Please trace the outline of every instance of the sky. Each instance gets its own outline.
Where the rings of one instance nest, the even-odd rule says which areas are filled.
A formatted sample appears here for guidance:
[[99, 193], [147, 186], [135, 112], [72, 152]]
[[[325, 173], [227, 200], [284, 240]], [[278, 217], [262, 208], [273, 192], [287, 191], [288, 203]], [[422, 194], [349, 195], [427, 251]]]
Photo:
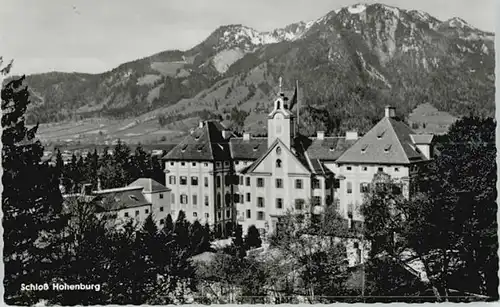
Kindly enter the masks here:
[[229, 24], [242, 24], [260, 31], [267, 31], [300, 21], [307, 21], [317, 19], [332, 10], [357, 3], [370, 3], [379, 2], [405, 9], [416, 9], [424, 11], [441, 20], [458, 17], [483, 30], [495, 32], [495, 12], [499, 11], [500, 6], [493, 0], [387, 0], [381, 1], [347, 0], [42, 0], [2, 0], [0, 12], [0, 55], [6, 60], [14, 59], [13, 74], [26, 74], [53, 71], [100, 73], [127, 62], [166, 50], [177, 49], [183, 50], [191, 48], [204, 39], [219, 26]]

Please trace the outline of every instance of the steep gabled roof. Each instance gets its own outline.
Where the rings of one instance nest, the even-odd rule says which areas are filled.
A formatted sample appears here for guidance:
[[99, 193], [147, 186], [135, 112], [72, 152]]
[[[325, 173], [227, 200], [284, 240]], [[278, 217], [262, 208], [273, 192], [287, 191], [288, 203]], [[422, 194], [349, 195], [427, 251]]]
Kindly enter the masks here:
[[427, 160], [423, 154], [417, 149], [410, 135], [414, 133], [408, 126], [401, 122], [389, 117], [384, 117], [369, 131], [352, 146], [345, 151], [337, 160], [337, 163], [372, 163], [376, 164], [380, 163], [395, 164], [407, 164], [420, 161]]
[[217, 121], [206, 121], [203, 126], [196, 129], [181, 142], [165, 155], [163, 159], [166, 160], [192, 160], [201, 161], [230, 160], [231, 156], [228, 141], [223, 138], [222, 133], [224, 127]]
[[129, 184], [129, 187], [143, 187], [143, 193], [153, 193], [166, 192], [171, 190], [160, 183], [150, 178], [140, 178]]
[[322, 161], [334, 161], [338, 159], [344, 152], [346, 150], [356, 142], [356, 140], [346, 140], [345, 137], [324, 137], [324, 139], [313, 138], [311, 143], [306, 149], [308, 154], [311, 159], [318, 159]]
[[235, 138], [231, 138], [229, 142], [232, 155], [234, 160], [255, 160], [262, 156], [267, 150], [267, 138], [263, 137], [251, 138], [249, 140], [245, 140], [242, 138], [237, 137]]
[[266, 151], [263, 155], [249, 166], [245, 168], [241, 171], [240, 172], [244, 174], [253, 172], [258, 166], [269, 154], [269, 153], [273, 151], [276, 146], [281, 145], [282, 149], [286, 151], [296, 159], [296, 162], [303, 166], [308, 172], [312, 172], [311, 171], [310, 167], [297, 157], [297, 155], [290, 151], [290, 149], [278, 138], [277, 138]]

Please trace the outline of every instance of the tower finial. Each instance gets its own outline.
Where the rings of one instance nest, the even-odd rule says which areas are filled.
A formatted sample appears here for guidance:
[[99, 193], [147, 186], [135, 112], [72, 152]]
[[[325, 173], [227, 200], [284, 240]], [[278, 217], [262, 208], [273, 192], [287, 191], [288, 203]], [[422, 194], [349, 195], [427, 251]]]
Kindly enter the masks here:
[[280, 75], [279, 80], [279, 93], [282, 93], [282, 78]]

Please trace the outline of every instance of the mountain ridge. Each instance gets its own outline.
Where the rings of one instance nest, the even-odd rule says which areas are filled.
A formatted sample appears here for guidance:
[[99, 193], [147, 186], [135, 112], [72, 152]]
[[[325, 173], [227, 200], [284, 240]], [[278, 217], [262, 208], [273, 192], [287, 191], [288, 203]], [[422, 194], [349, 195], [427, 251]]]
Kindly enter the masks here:
[[[183, 116], [216, 116], [236, 122], [241, 129], [265, 125], [261, 115], [266, 113], [276, 89], [278, 76], [283, 76], [286, 87], [291, 88], [297, 79], [300, 83], [305, 117], [313, 118], [315, 128], [331, 125], [327, 121], [338, 122], [334, 127], [328, 127], [332, 132], [358, 126], [369, 126], [385, 103], [394, 103], [405, 116], [419, 103], [431, 103], [441, 110], [458, 116], [474, 110], [481, 114], [490, 115], [494, 110], [494, 56], [493, 33], [479, 30], [458, 17], [442, 21], [425, 12], [414, 10], [405, 10], [377, 3], [371, 5], [357, 4], [331, 11], [317, 19], [307, 22], [302, 21], [269, 31], [263, 32], [241, 25], [220, 26], [199, 44], [188, 50], [168, 50], [122, 64], [111, 70], [100, 74], [70, 73], [46, 73], [27, 76], [27, 82], [33, 94], [34, 107], [30, 108], [28, 116], [30, 121], [50, 122], [99, 116], [113, 118], [151, 120], [158, 116], [165, 116], [168, 122], [174, 122]], [[242, 112], [248, 113], [242, 123], [241, 116]], [[355, 106], [363, 110], [358, 113], [354, 111]]]

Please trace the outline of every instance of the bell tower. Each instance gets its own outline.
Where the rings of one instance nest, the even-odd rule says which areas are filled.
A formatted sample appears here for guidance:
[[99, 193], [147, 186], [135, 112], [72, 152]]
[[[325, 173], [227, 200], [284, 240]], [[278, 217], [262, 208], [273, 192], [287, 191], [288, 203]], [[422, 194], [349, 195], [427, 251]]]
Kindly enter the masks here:
[[292, 141], [295, 136], [295, 116], [289, 109], [289, 100], [282, 91], [282, 79], [280, 76], [279, 83], [279, 90], [278, 97], [274, 101], [274, 108], [268, 116], [268, 147], [270, 147], [274, 141], [278, 138], [289, 148], [290, 148]]

